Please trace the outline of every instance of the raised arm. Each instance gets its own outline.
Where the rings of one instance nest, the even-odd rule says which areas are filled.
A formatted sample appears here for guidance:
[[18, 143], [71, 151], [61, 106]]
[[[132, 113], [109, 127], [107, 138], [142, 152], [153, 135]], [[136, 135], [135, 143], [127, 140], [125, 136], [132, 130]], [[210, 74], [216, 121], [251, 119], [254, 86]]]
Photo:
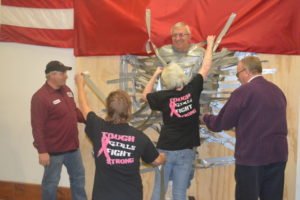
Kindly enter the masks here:
[[211, 35], [207, 37], [207, 46], [201, 68], [200, 68], [199, 72], [202, 76], [205, 81], [207, 77], [207, 76], [212, 64], [212, 59], [213, 49], [215, 37], [214, 35]]
[[87, 119], [87, 115], [91, 110], [89, 106], [88, 107], [88, 103], [84, 89], [84, 85], [85, 83], [83, 77], [84, 76], [80, 73], [77, 73], [75, 76], [75, 82], [77, 86], [78, 91], [78, 95], [79, 107], [82, 113], [85, 120]]
[[154, 85], [158, 76], [162, 73], [163, 69], [163, 67], [158, 67], [149, 81], [144, 89], [142, 96], [142, 99], [147, 102], [147, 94], [152, 92], [153, 88]]

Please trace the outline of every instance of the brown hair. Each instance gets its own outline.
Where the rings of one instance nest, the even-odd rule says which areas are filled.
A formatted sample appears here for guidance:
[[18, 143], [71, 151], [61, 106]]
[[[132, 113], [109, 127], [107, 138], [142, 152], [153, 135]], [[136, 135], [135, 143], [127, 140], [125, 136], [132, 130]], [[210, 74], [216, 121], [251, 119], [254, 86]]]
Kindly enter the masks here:
[[261, 62], [259, 58], [254, 56], [248, 56], [244, 58], [240, 61], [245, 69], [245, 67], [253, 74], [262, 73], [262, 67]]
[[125, 91], [119, 90], [117, 90], [110, 93], [106, 100], [106, 103], [107, 115], [105, 119], [108, 122], [110, 122], [114, 124], [124, 123], [127, 122], [131, 114], [131, 106], [132, 104], [129, 96]]

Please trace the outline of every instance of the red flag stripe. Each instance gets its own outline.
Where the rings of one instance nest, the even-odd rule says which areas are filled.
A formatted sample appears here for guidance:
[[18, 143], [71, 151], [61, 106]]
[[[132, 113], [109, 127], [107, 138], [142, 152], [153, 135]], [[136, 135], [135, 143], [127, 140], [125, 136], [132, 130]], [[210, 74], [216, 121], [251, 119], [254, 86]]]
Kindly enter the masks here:
[[47, 46], [50, 46], [66, 48], [73, 48], [73, 38], [74, 30], [65, 30], [47, 29], [29, 28], [21, 27], [6, 25], [1, 25], [0, 40], [1, 41], [10, 42], [14, 42], [28, 44]]
[[68, 8], [72, 8], [74, 7], [73, 0], [2, 0], [1, 3], [3, 5], [20, 7], [35, 8], [50, 8], [59, 9]]

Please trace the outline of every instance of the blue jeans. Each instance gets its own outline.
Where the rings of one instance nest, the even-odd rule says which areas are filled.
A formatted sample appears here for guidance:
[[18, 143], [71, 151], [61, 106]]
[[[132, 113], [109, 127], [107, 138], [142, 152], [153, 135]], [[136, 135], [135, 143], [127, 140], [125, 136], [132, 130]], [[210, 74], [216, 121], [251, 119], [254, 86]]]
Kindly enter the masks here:
[[58, 155], [50, 155], [50, 165], [44, 167], [44, 173], [42, 183], [42, 200], [56, 200], [57, 187], [60, 179], [61, 169], [64, 164], [67, 169], [69, 175], [72, 198], [74, 200], [86, 200], [87, 198], [86, 193], [84, 188], [85, 184], [85, 173], [81, 157], [80, 150], [75, 151], [62, 154]]
[[[164, 189], [166, 193], [168, 185], [171, 176], [173, 183], [172, 194], [173, 200], [186, 200], [186, 192], [189, 185], [191, 174], [193, 170], [193, 161], [195, 157], [195, 152], [191, 149], [187, 149], [172, 151], [163, 150], [157, 149], [161, 153], [166, 153], [166, 162], [164, 166]], [[160, 200], [160, 173], [155, 172], [155, 183], [152, 195], [152, 200]]]

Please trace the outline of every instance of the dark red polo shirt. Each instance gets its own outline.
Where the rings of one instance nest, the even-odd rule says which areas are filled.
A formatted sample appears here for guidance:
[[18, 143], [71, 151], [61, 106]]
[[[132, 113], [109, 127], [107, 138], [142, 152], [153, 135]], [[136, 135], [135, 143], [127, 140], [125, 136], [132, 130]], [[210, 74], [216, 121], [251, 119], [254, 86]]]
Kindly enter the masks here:
[[79, 145], [77, 122], [85, 122], [81, 112], [76, 107], [73, 94], [69, 87], [64, 86], [58, 90], [56, 90], [51, 87], [46, 83], [33, 95], [31, 102], [31, 117], [32, 131], [34, 139], [33, 145], [37, 148], [39, 153], [60, 153], [69, 151], [77, 149]]

